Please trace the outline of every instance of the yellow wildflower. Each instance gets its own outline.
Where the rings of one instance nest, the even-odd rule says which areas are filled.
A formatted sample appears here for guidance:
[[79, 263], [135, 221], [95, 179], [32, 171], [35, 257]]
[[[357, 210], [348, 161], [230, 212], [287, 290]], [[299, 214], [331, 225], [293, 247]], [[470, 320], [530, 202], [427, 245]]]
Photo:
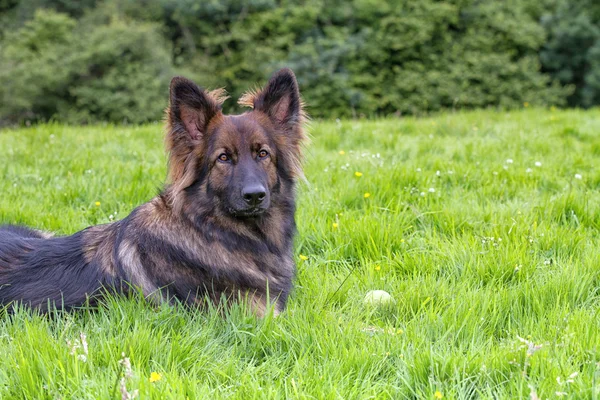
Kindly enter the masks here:
[[300, 253], [299, 258], [304, 261], [308, 259], [308, 257], [304, 255], [301, 254]]
[[98, 201], [96, 201], [95, 204], [95, 206], [99, 206], [102, 204]]
[[371, 194], [367, 192], [364, 194], [364, 198], [368, 198], [372, 195]]
[[375, 271], [380, 271], [381, 269], [380, 265], [377, 265], [374, 267]]
[[151, 383], [159, 381], [162, 379], [162, 374], [161, 374], [157, 372], [151, 372], [151, 374], [149, 380]]
[[333, 228], [333, 229], [337, 229], [338, 227], [338, 223], [334, 223], [332, 224]]
[[360, 177], [364, 174], [361, 172], [357, 172], [359, 171], [355, 172], [355, 175], [356, 177]]
[[339, 153], [340, 155], [344, 155], [345, 153], [345, 151], [344, 150], [340, 150]]
[[437, 391], [434, 393], [434, 397], [437, 399], [441, 399], [443, 398], [443, 394], [439, 391]]

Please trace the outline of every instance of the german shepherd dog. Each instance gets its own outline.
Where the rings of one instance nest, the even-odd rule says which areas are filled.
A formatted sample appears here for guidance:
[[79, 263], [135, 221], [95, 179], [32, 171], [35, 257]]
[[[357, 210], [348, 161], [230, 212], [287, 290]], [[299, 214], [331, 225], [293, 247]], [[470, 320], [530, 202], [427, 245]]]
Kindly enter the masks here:
[[0, 227], [0, 304], [20, 303], [44, 312], [50, 309], [70, 309], [86, 304], [95, 304], [106, 292], [125, 294], [138, 290], [147, 298], [159, 301], [179, 301], [190, 305], [225, 304], [241, 300], [246, 302], [256, 315], [262, 316], [271, 304], [276, 315], [284, 309], [294, 279], [293, 238], [295, 231], [295, 186], [301, 175], [301, 150], [305, 139], [303, 106], [294, 74], [287, 68], [274, 74], [262, 90], [249, 91], [238, 102], [253, 109], [240, 115], [224, 115], [220, 109], [225, 98], [223, 90], [205, 91], [187, 78], [174, 77], [170, 85], [170, 102], [166, 112], [166, 149], [169, 155], [168, 182], [158, 196], [133, 210], [125, 219], [104, 225], [89, 227], [70, 236], [60, 237], [23, 227], [10, 225]]

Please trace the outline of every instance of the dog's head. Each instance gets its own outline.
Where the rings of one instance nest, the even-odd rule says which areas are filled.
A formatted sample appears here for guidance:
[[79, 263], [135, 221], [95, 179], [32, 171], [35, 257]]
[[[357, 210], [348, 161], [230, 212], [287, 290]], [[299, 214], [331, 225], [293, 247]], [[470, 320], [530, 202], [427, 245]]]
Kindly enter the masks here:
[[263, 89], [245, 94], [238, 103], [251, 107], [252, 111], [239, 115], [224, 115], [221, 111], [221, 105], [225, 99], [223, 90], [207, 92], [188, 79], [177, 77], [172, 80], [170, 88], [170, 105], [167, 111], [166, 147], [169, 154], [169, 175], [173, 198], [184, 192], [192, 193], [201, 201], [211, 204], [232, 217], [239, 218], [257, 217], [264, 213], [275, 201], [283, 183], [293, 183], [302, 174], [300, 162], [302, 142], [305, 138], [303, 127], [304, 116], [296, 78], [291, 70], [285, 69], [276, 72]]

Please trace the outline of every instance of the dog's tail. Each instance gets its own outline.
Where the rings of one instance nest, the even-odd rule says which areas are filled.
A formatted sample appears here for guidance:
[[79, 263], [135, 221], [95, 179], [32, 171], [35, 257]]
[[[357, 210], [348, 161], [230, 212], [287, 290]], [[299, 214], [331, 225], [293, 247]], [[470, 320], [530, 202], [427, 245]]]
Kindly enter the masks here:
[[0, 227], [0, 305], [6, 305], [16, 302], [45, 311], [52, 307], [68, 309], [85, 303], [89, 296], [103, 287], [104, 281], [100, 268], [86, 261], [81, 232], [71, 236], [48, 238], [40, 232], [21, 227]]

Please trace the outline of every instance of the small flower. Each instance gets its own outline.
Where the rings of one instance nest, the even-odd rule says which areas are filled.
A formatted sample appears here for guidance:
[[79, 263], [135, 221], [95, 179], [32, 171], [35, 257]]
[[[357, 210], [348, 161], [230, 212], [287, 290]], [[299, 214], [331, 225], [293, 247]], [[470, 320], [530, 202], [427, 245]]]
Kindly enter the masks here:
[[526, 171], [526, 173], [531, 173], [532, 171], [532, 169], [531, 168], [527, 168]]
[[338, 223], [335, 223], [335, 221], [332, 225], [333, 229], [337, 229], [338, 227]]
[[519, 264], [515, 266], [514, 272], [516, 273], [520, 271], [522, 267], [522, 266], [523, 265]]
[[129, 379], [133, 377], [133, 373], [130, 358], [126, 357], [124, 352], [122, 352], [122, 358], [119, 362], [123, 367], [124, 378], [122, 379]]
[[535, 164], [536, 167], [541, 167], [542, 165], [542, 163], [538, 161], [536, 161]]
[[364, 174], [361, 172], [357, 172], [359, 171], [355, 172], [355, 175], [356, 177], [360, 177]]
[[86, 335], [82, 332], [80, 334], [80, 339], [82, 346], [84, 355], [87, 356], [88, 354], [88, 346], [87, 339]]
[[364, 193], [364, 198], [368, 198], [372, 195], [368, 192]]
[[[531, 357], [533, 356], [535, 352], [539, 351], [542, 347], [542, 344], [538, 345], [531, 341], [517, 336], [518, 340], [525, 344], [527, 347], [526, 357]], [[526, 338], [530, 339], [532, 338], [529, 334]]]
[[151, 372], [151, 374], [149, 378], [149, 382], [153, 383], [154, 382], [160, 381], [162, 378], [162, 374], [161, 374], [157, 372]]
[[137, 389], [132, 392], [128, 392], [126, 385], [126, 378], [121, 378], [120, 383], [121, 399], [124, 400], [132, 400], [136, 398], [139, 394], [139, 392]]
[[379, 265], [377, 265], [374, 267], [375, 271], [380, 271], [381, 270], [381, 266]]
[[505, 161], [507, 164], [512, 164], [513, 163], [513, 159], [510, 159], [510, 158]]
[[435, 192], [435, 188], [430, 188], [427, 190], [431, 193], [434, 193]]
[[95, 206], [99, 207], [101, 204], [99, 201], [96, 201], [95, 204]]
[[529, 102], [524, 102], [523, 105], [525, 108], [529, 107], [530, 103], [529, 105]]
[[580, 180], [582, 179], [582, 175], [580, 174], [575, 174], [574, 178]]
[[304, 261], [308, 260], [308, 257], [304, 255], [300, 254], [299, 257], [302, 261]]
[[67, 339], [66, 341], [67, 345], [70, 349], [69, 354], [72, 355], [76, 355], [77, 353], [77, 351], [80, 346], [80, 345], [79, 341], [75, 340], [74, 343]]
[[434, 393], [434, 397], [437, 399], [441, 399], [443, 398], [443, 394], [439, 391], [437, 391]]
[[340, 155], [344, 155], [345, 153], [345, 151], [344, 150], [340, 150], [339, 153]]

